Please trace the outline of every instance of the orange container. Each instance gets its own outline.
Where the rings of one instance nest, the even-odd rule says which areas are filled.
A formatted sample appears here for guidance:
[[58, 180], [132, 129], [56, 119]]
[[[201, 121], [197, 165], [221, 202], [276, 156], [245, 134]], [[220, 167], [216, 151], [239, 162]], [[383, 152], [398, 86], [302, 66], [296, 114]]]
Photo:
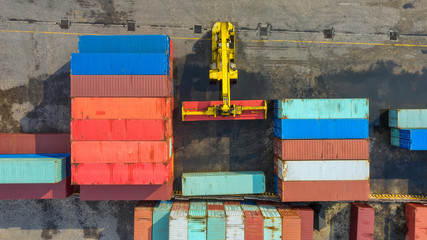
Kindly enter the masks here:
[[143, 201], [138, 204], [135, 208], [134, 213], [134, 239], [137, 240], [151, 240], [152, 238], [153, 215], [153, 210], [156, 202], [152, 201]]
[[291, 208], [295, 209], [301, 218], [301, 240], [313, 240], [313, 235], [314, 215], [314, 210], [307, 206], [299, 206], [297, 207], [293, 207]]
[[281, 215], [282, 217], [282, 240], [290, 240], [301, 239], [301, 218], [297, 211], [296, 210], [282, 204], [278, 204], [277, 203], [276, 208]]
[[405, 239], [412, 240], [423, 240], [427, 239], [427, 206], [424, 205], [419, 203], [406, 203], [405, 206], [406, 223], [408, 231]]
[[172, 143], [172, 137], [166, 141], [73, 141], [71, 148], [71, 162], [74, 163], [164, 163], [170, 160], [173, 154]]
[[106, 120], [111, 119], [163, 119], [170, 118], [172, 114], [173, 103], [171, 98], [72, 98], [71, 107], [71, 119], [102, 119]]

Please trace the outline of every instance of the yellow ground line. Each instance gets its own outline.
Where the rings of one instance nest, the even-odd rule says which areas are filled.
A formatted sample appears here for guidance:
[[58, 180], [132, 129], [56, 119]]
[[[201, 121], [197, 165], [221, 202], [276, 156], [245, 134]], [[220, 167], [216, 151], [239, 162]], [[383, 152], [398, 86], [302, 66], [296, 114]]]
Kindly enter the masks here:
[[[355, 45], [378, 46], [402, 47], [418, 47], [427, 48], [427, 44], [410, 44], [388, 43], [377, 43], [355, 42], [343, 42], [321, 41], [315, 41], [293, 40], [287, 40], [281, 39], [283, 40], [241, 40], [244, 42], [282, 42], [299, 43], [322, 44], [348, 45]], [[22, 33], [45, 34], [69, 35], [78, 35], [76, 36], [85, 35], [109, 35], [107, 34], [83, 33], [67, 32], [59, 32], [39, 31], [35, 31], [13, 30], [0, 30], [0, 32]], [[193, 38], [185, 37], [171, 37], [172, 39], [181, 40], [211, 40], [209, 39]]]

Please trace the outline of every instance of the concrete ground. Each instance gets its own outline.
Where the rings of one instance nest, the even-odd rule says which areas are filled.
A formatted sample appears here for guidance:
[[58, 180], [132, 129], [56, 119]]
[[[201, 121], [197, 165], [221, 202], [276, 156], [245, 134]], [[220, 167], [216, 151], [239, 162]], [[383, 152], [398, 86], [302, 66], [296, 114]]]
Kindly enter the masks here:
[[[427, 108], [425, 93], [427, 86], [427, 2], [419, 0], [405, 1], [398, 0], [322, 1], [295, 0], [285, 1], [192, 1], [78, 0], [73, 1], [47, 0], [0, 0], [0, 112], [0, 132], [68, 132], [70, 115], [69, 83], [70, 65], [70, 53], [77, 52], [78, 34], [169, 34], [174, 41], [175, 103], [174, 121], [176, 190], [180, 189], [180, 176], [183, 172], [217, 170], [262, 170], [266, 173], [268, 191], [272, 192], [273, 163], [272, 158], [272, 120], [258, 121], [228, 122], [181, 122], [181, 101], [216, 99], [219, 87], [209, 85], [208, 73], [210, 57], [209, 29], [215, 21], [232, 21], [237, 29], [237, 67], [239, 71], [239, 83], [232, 88], [232, 99], [322, 98], [335, 97], [369, 97], [370, 104], [371, 193], [426, 194], [425, 172], [427, 152], [411, 152], [390, 146], [385, 110], [391, 108]], [[32, 201], [0, 201], [0, 239], [133, 239], [133, 208], [136, 202], [81, 202], [74, 196], [66, 200]], [[375, 239], [403, 239], [405, 232], [404, 209], [402, 204], [373, 203], [377, 211]], [[320, 232], [315, 231], [315, 239], [348, 239], [349, 203], [325, 203], [326, 227]], [[72, 21], [70, 28], [65, 31], [56, 24], [64, 17]], [[325, 39], [322, 30], [333, 27], [335, 31], [334, 39]], [[130, 20], [136, 21], [136, 32], [128, 32], [124, 24]], [[265, 26], [272, 30], [264, 37], [260, 36], [259, 26]], [[389, 30], [399, 32], [397, 42], [389, 39]], [[192, 28], [197, 24], [202, 25], [202, 34], [196, 34]]]

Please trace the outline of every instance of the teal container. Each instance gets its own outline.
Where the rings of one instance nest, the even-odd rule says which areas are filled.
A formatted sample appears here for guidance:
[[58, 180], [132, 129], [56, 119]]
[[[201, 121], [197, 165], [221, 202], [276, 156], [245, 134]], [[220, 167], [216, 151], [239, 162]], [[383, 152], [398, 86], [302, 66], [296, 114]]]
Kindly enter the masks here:
[[182, 173], [182, 194], [185, 196], [194, 196], [217, 195], [249, 194], [265, 193], [265, 177], [263, 172], [207, 172], [203, 173]]
[[399, 109], [395, 110], [389, 110], [389, 126], [394, 128], [409, 129], [423, 128], [427, 128], [427, 109]]
[[264, 225], [263, 229], [264, 236], [264, 240], [281, 240], [282, 238], [282, 218], [280, 214], [274, 206], [266, 205], [259, 205], [259, 207], [264, 218]]
[[153, 215], [152, 240], [167, 240], [169, 237], [169, 221], [170, 213], [172, 206], [172, 201], [161, 201], [157, 203], [155, 207], [154, 206]]
[[207, 231], [207, 240], [222, 240], [226, 238], [226, 222], [225, 213], [224, 211], [216, 210], [208, 210]]
[[401, 138], [400, 137], [400, 133], [399, 129], [395, 128], [391, 128], [390, 133], [391, 137]]
[[394, 137], [392, 136], [390, 141], [392, 146], [400, 147], [400, 138], [396, 137]]
[[199, 204], [190, 204], [190, 208], [188, 218], [188, 239], [197, 240], [206, 240], [207, 238], [207, 208], [205, 203], [205, 205]]
[[16, 156], [10, 157], [0, 155], [0, 184], [11, 184], [34, 183], [57, 183], [63, 180], [66, 176], [66, 157], [39, 157], [41, 158], [27, 157], [17, 158]]
[[353, 99], [290, 99], [274, 100], [274, 117], [281, 119], [355, 119], [369, 118], [369, 100], [365, 98], [355, 98]]
[[245, 211], [258, 211], [260, 210], [258, 206], [255, 202], [243, 202], [242, 201], [241, 206], [244, 212]]

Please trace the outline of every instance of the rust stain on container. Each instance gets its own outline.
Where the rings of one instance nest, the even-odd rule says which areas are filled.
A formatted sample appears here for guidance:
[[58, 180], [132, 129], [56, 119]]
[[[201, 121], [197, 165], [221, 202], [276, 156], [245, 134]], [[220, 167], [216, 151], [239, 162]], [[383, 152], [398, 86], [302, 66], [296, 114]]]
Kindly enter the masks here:
[[264, 220], [261, 211], [245, 211], [244, 209], [245, 223], [244, 229], [245, 231], [245, 240], [253, 240], [264, 239], [263, 229], [264, 225]]
[[151, 240], [152, 238], [153, 215], [153, 211], [155, 204], [155, 202], [147, 201], [143, 202], [140, 202], [136, 207], [134, 211], [134, 239], [137, 240]]

